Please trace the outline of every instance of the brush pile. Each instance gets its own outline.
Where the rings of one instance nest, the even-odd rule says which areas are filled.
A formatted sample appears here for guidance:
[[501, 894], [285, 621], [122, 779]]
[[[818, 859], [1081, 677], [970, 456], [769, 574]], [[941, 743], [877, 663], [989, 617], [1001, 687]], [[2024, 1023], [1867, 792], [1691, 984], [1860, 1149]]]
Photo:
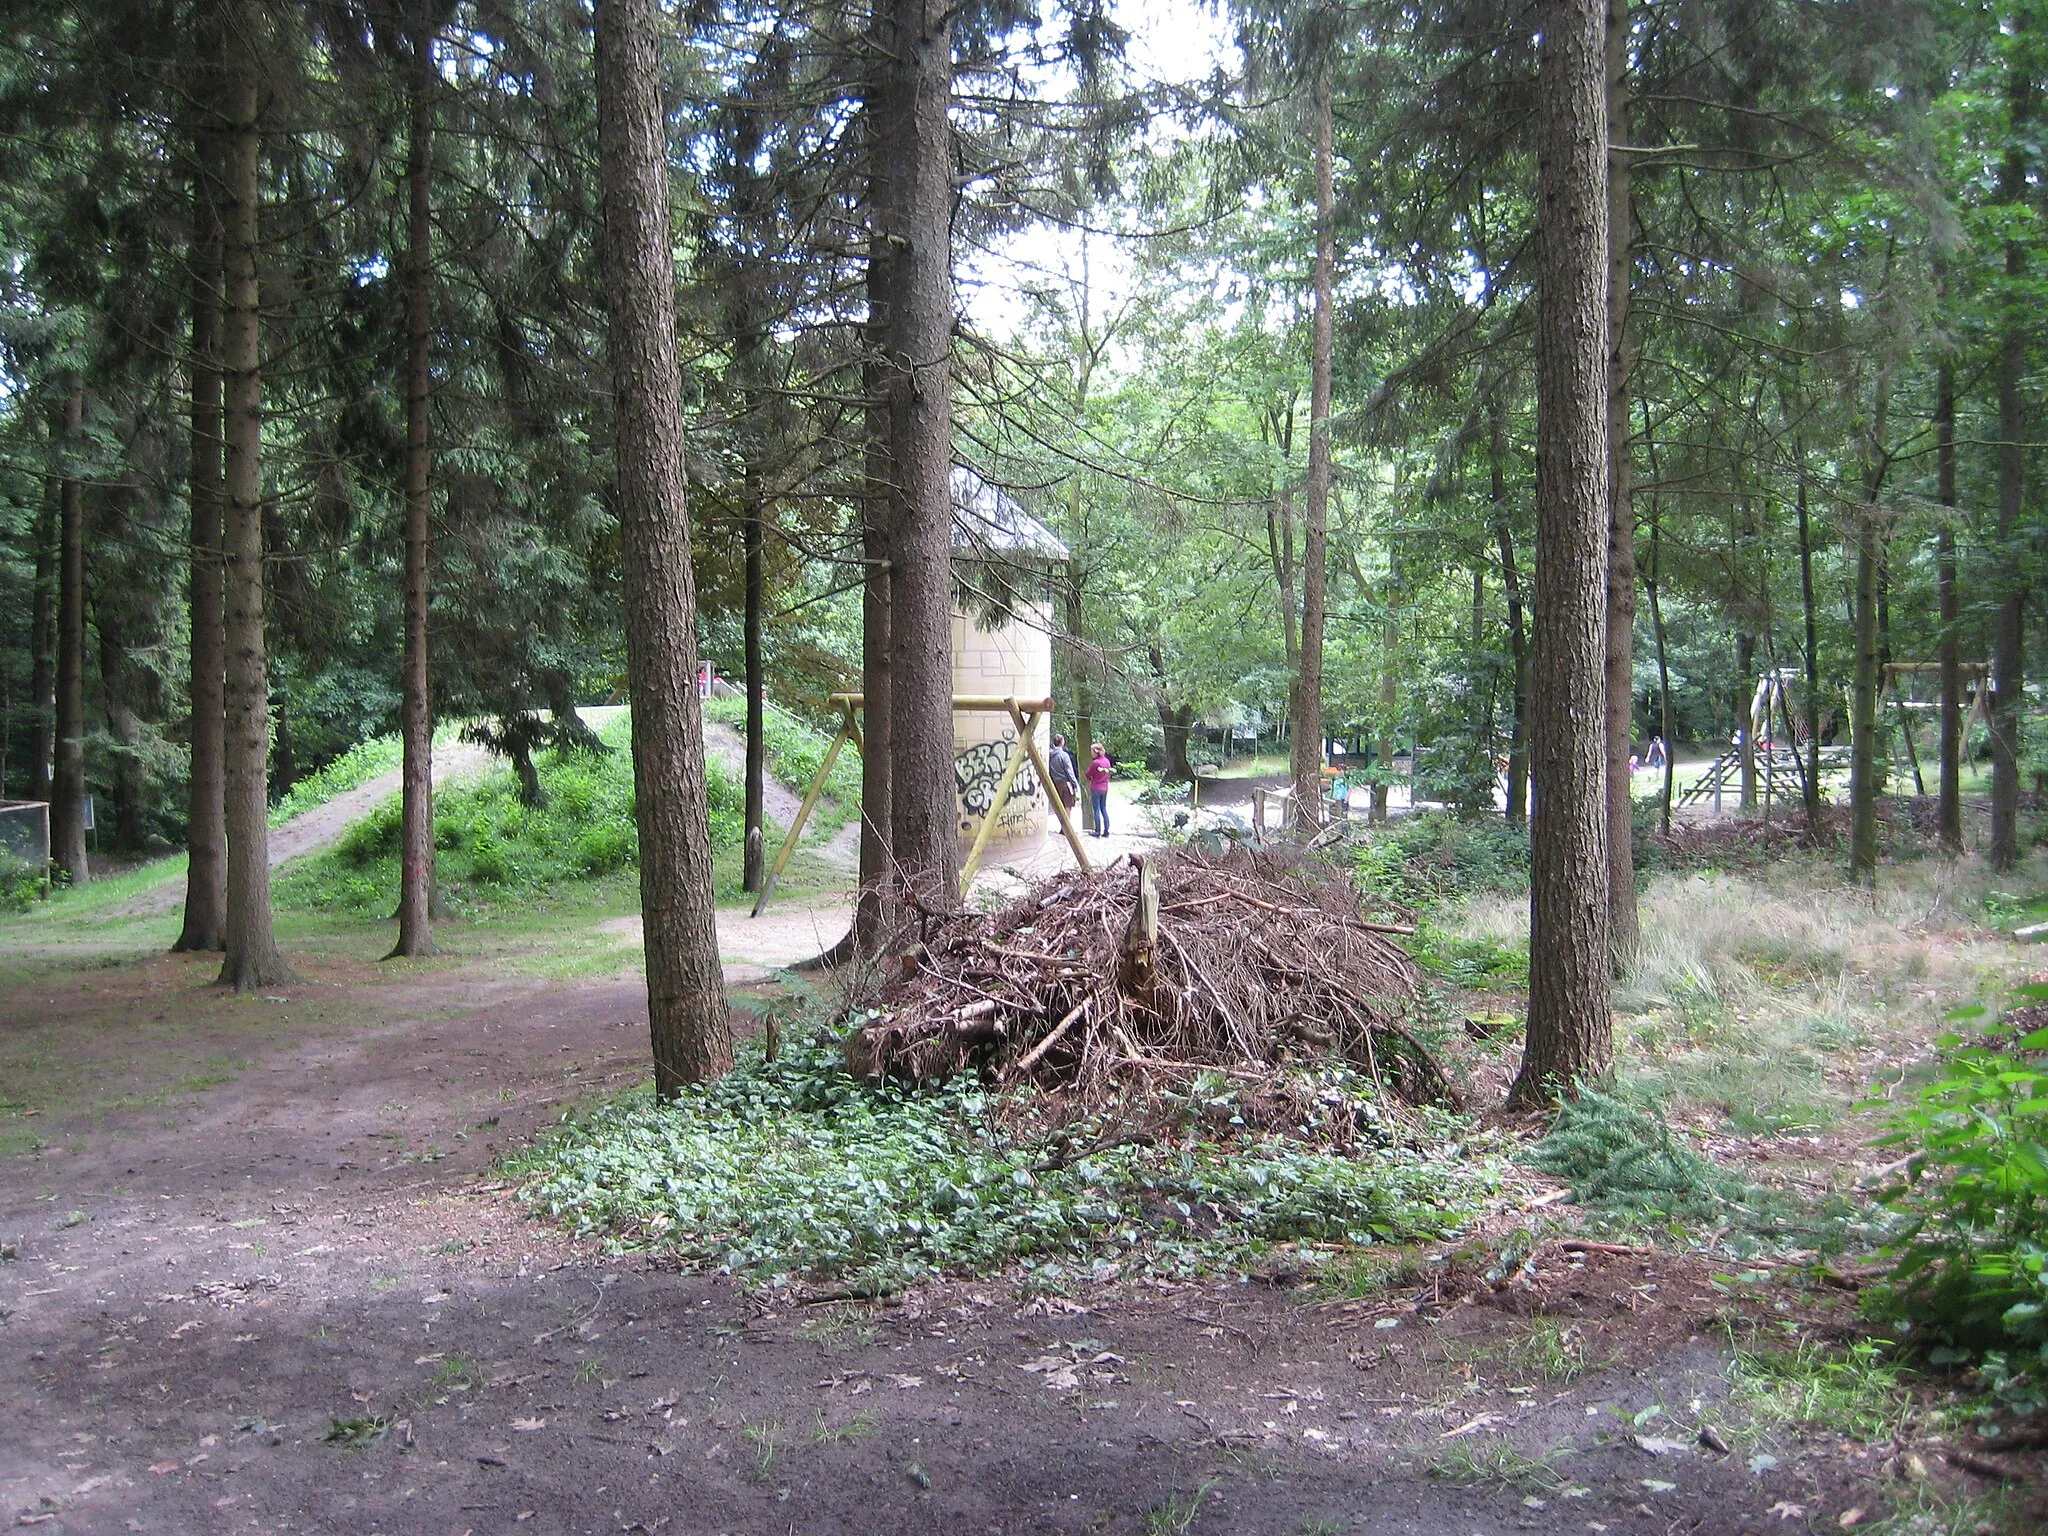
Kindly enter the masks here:
[[1257, 1092], [1316, 1059], [1341, 1056], [1408, 1103], [1455, 1102], [1455, 1090], [1439, 1064], [1402, 1023], [1419, 990], [1416, 967], [1388, 935], [1404, 930], [1362, 918], [1355, 889], [1337, 868], [1283, 849], [1239, 847], [1216, 854], [1181, 848], [1085, 874], [1072, 870], [993, 914], [961, 913], [928, 930], [924, 942], [893, 958], [868, 1022], [846, 1042], [848, 1065], [861, 1075], [930, 1083], [975, 1067], [1001, 1087], [1033, 1084], [1079, 1108], [1220, 1072]]

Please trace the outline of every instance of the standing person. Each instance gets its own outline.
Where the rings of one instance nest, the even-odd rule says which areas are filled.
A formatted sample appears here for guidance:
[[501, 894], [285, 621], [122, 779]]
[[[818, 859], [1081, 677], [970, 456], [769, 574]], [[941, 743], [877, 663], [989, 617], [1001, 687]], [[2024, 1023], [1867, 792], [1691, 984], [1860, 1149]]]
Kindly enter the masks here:
[[1052, 738], [1048, 766], [1053, 789], [1066, 809], [1071, 812], [1078, 799], [1079, 779], [1075, 763], [1067, 747], [1065, 735], [1055, 734]]
[[1099, 742], [1090, 744], [1091, 760], [1088, 770], [1088, 781], [1095, 814], [1096, 828], [1093, 836], [1108, 837], [1107, 804], [1108, 789], [1113, 766], [1103, 745]]

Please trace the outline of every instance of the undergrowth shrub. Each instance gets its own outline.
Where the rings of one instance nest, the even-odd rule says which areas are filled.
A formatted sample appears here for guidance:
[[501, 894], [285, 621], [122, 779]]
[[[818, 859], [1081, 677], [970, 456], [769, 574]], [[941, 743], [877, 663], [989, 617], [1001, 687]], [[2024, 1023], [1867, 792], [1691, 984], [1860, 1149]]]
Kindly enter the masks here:
[[1709, 1228], [1732, 1247], [1798, 1246], [1833, 1253], [1869, 1236], [1868, 1223], [1847, 1200], [1832, 1198], [1810, 1205], [1779, 1192], [1747, 1184], [1701, 1155], [1667, 1123], [1654, 1101], [1639, 1101], [1619, 1090], [1582, 1084], [1576, 1097], [1563, 1105], [1549, 1132], [1525, 1156], [1530, 1166], [1570, 1183], [1572, 1201], [1619, 1224]]
[[990, 1096], [966, 1079], [932, 1091], [865, 1084], [847, 1075], [837, 1045], [822, 1034], [661, 1104], [643, 1089], [607, 1102], [508, 1164], [526, 1204], [580, 1234], [605, 1234], [619, 1247], [664, 1249], [689, 1263], [766, 1279], [788, 1274], [837, 1278], [880, 1291], [938, 1272], [986, 1273], [1011, 1264], [1125, 1263], [1177, 1271], [1244, 1265], [1281, 1242], [1366, 1244], [1440, 1237], [1459, 1229], [1498, 1185], [1497, 1169], [1457, 1147], [1383, 1149], [1363, 1158], [1250, 1133], [1233, 1141], [1120, 1139], [1111, 1126], [1067, 1128], [1052, 1140], [1004, 1130], [990, 1117]]
[[0, 911], [19, 913], [30, 911], [46, 895], [46, 883], [42, 870], [35, 864], [0, 849]]
[[[1907, 1151], [1903, 1178], [1882, 1196], [1905, 1220], [1893, 1248], [1898, 1261], [1881, 1304], [1943, 1348], [1945, 1361], [1990, 1353], [2009, 1376], [2015, 1356], [2033, 1373], [2033, 1392], [2048, 1402], [2048, 1104], [2048, 1034], [2040, 1007], [2027, 1007], [1973, 1041], [1954, 1033], [1938, 1039], [1941, 1072], [1892, 1115], [1880, 1144]], [[2021, 988], [2025, 997], [2048, 1000], [2048, 987]], [[1964, 1009], [1952, 1018], [1982, 1017], [1983, 1009]]]
[[1721, 1197], [1733, 1191], [1732, 1181], [1672, 1133], [1662, 1115], [1630, 1103], [1619, 1095], [1584, 1084], [1577, 1097], [1564, 1105], [1548, 1134], [1533, 1147], [1527, 1161], [1541, 1171], [1570, 1182], [1574, 1202], [1588, 1207], [1637, 1211], [1683, 1218], [1713, 1214]]
[[1397, 820], [1365, 833], [1351, 848], [1355, 875], [1361, 891], [1396, 907], [1413, 910], [1449, 905], [1481, 892], [1521, 893], [1528, 889], [1529, 847], [1526, 829], [1511, 828], [1493, 819], [1467, 820], [1445, 813], [1429, 813]]

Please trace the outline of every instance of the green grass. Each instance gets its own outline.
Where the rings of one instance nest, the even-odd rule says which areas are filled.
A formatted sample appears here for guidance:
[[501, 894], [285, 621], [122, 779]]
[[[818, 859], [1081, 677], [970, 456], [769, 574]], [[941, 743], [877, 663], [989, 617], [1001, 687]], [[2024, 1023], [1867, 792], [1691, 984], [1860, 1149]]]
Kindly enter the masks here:
[[[628, 722], [621, 715], [599, 733], [609, 749], [602, 754], [548, 752], [537, 761], [546, 804], [530, 808], [519, 801], [516, 776], [504, 769], [446, 788], [436, 797], [435, 835], [441, 896], [453, 912], [488, 913], [571, 884], [618, 877], [636, 868], [638, 851]], [[284, 867], [274, 883], [278, 905], [290, 909], [382, 916], [393, 910], [398, 886], [399, 799], [394, 796], [349, 827], [332, 848]], [[738, 785], [715, 763], [708, 772], [713, 849], [734, 848], [740, 837]]]
[[[812, 728], [798, 717], [769, 702], [763, 710], [769, 775], [801, 796], [808, 792], [830, 747], [832, 736]], [[843, 747], [826, 782], [824, 795], [812, 813], [806, 835], [829, 835], [858, 813], [861, 790], [861, 761], [850, 742]], [[745, 733], [747, 700], [742, 696], [708, 700], [704, 707], [705, 716]]]
[[1843, 1350], [1801, 1340], [1788, 1349], [1739, 1349], [1728, 1367], [1733, 1394], [1759, 1424], [1813, 1425], [1868, 1442], [1889, 1438], [1902, 1431], [1914, 1407], [1904, 1369], [1888, 1357], [1888, 1345], [1880, 1341], [1860, 1340]]
[[1466, 1485], [1496, 1485], [1524, 1493], [1550, 1495], [1564, 1491], [1569, 1481], [1556, 1464], [1573, 1452], [1569, 1446], [1558, 1446], [1538, 1457], [1527, 1456], [1504, 1438], [1455, 1448], [1441, 1454], [1428, 1469], [1431, 1477]]
[[916, 1093], [858, 1083], [845, 1074], [835, 1042], [822, 1036], [790, 1045], [775, 1065], [753, 1062], [664, 1106], [642, 1089], [599, 1104], [508, 1165], [527, 1207], [582, 1235], [604, 1235], [618, 1248], [664, 1250], [691, 1264], [765, 1279], [784, 1274], [839, 1278], [862, 1289], [885, 1291], [935, 1273], [993, 1273], [1019, 1261], [1056, 1272], [1114, 1262], [1178, 1273], [1248, 1267], [1283, 1245], [1366, 1245], [1451, 1235], [1467, 1224], [1498, 1186], [1497, 1166], [1444, 1139], [1352, 1157], [1249, 1134], [1226, 1144], [1195, 1140], [1117, 1141], [1113, 1126], [1085, 1127], [1054, 1144], [1003, 1132], [989, 1120], [990, 1100], [972, 1082]]

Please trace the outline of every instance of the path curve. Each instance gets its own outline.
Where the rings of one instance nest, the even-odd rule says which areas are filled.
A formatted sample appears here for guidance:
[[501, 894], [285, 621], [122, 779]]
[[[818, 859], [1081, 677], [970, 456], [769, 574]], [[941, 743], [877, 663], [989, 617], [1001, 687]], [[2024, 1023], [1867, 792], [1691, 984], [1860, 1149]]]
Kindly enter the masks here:
[[[274, 869], [286, 861], [316, 852], [337, 840], [347, 828], [401, 789], [403, 770], [395, 769], [378, 775], [268, 831], [268, 864]], [[182, 871], [108, 911], [112, 917], [157, 915], [177, 909], [183, 901], [184, 876]], [[432, 773], [436, 786], [483, 770], [491, 760], [488, 751], [465, 742], [435, 749]]]

